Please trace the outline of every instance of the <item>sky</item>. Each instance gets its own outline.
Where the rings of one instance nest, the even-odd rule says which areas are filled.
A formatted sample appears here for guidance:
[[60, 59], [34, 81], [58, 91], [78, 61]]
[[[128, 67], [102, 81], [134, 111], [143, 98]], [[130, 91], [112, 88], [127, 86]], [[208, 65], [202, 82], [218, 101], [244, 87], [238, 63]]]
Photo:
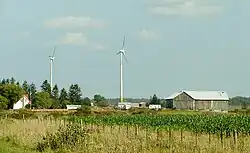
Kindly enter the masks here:
[[58, 84], [59, 88], [67, 88], [72, 84], [78, 84], [81, 88], [84, 96], [92, 97], [97, 94], [112, 98], [119, 97], [119, 58], [116, 54], [121, 48], [123, 36], [126, 35], [126, 52], [128, 63], [124, 62], [124, 97], [147, 98], [155, 94], [162, 98], [166, 97], [175, 92], [182, 90], [220, 90], [228, 92], [229, 96], [250, 96], [250, 44], [250, 0], [244, 0], [128, 0], [124, 1], [118, 0], [44, 0], [40, 1], [28, 0], [0, 0], [0, 59], [1, 78], [15, 77], [19, 81], [27, 80], [29, 83], [34, 82], [39, 87], [45, 79], [49, 80], [50, 73], [49, 69], [50, 63], [48, 56], [52, 54], [53, 47], [57, 45], [53, 82]]

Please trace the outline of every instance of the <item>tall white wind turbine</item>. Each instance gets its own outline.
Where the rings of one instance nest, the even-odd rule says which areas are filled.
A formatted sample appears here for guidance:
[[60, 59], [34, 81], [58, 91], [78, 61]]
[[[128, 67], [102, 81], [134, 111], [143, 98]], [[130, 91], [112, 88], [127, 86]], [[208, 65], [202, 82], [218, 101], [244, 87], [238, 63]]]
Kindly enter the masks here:
[[53, 85], [53, 68], [54, 64], [55, 56], [56, 47], [55, 46], [53, 52], [52, 56], [49, 56], [50, 62], [50, 81], [51, 91], [52, 93]]
[[127, 63], [127, 60], [125, 52], [125, 35], [124, 37], [122, 47], [119, 51], [118, 53], [117, 51], [117, 55], [120, 55], [120, 102], [123, 102], [123, 97], [124, 99], [123, 95], [124, 97], [123, 92], [123, 56]]

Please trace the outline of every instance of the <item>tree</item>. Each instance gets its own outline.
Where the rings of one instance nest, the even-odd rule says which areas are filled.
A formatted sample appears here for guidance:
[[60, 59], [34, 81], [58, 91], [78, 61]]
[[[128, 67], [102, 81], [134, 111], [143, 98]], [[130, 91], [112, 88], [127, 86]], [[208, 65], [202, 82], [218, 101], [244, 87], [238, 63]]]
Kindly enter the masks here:
[[95, 105], [101, 107], [107, 107], [108, 105], [108, 101], [105, 99], [106, 98], [98, 94], [94, 95], [94, 97]]
[[86, 97], [82, 100], [81, 105], [91, 106], [91, 100], [87, 97]]
[[160, 104], [160, 99], [158, 99], [158, 98], [155, 93], [151, 99], [150, 97], [151, 101], [150, 99], [150, 104]]
[[29, 86], [27, 81], [24, 81], [22, 85], [22, 88], [28, 95], [29, 91]]
[[62, 100], [64, 101], [60, 101], [60, 104], [61, 108], [66, 108], [66, 105], [70, 105], [71, 103], [71, 102], [67, 100]]
[[51, 87], [47, 80], [46, 80], [42, 83], [41, 87], [43, 92], [47, 92], [47, 93], [51, 94]]
[[229, 105], [232, 105], [235, 106], [233, 105], [240, 106], [242, 107], [242, 109], [246, 109], [250, 104], [250, 98], [238, 96], [234, 97], [229, 99]]
[[98, 94], [97, 94], [95, 95], [94, 96], [94, 101], [98, 103], [99, 102], [104, 100], [106, 99], [102, 96]]
[[50, 94], [47, 92], [41, 91], [43, 92], [37, 92], [35, 98], [33, 105], [34, 107], [43, 109], [46, 108], [50, 108], [52, 105], [52, 101], [50, 97]]
[[4, 79], [2, 79], [1, 84], [6, 84], [6, 80]]
[[52, 96], [54, 99], [58, 99], [59, 97], [59, 90], [57, 85], [56, 84], [53, 88], [52, 92]]
[[67, 92], [65, 88], [64, 88], [62, 89], [61, 89], [60, 93], [59, 100], [62, 101], [68, 100], [68, 96]]
[[29, 87], [29, 99], [33, 102], [35, 98], [37, 90], [36, 91], [36, 87], [34, 83], [33, 83], [29, 85], [30, 89]]
[[79, 104], [81, 101], [81, 95], [82, 97], [81, 88], [76, 84], [72, 85], [74, 84], [72, 84], [69, 89], [69, 99], [71, 103], [75, 104]]
[[0, 109], [7, 109], [8, 107], [8, 99], [0, 95]]
[[101, 107], [105, 107], [109, 106], [109, 104], [107, 100], [101, 100], [103, 101], [96, 102], [96, 106]]
[[16, 85], [12, 84], [3, 84], [5, 85], [0, 85], [0, 95], [8, 99], [8, 109], [12, 109], [13, 108], [13, 104], [20, 100], [20, 99], [24, 94], [24, 92], [22, 88]]
[[13, 76], [10, 80], [11, 85], [12, 84], [15, 84], [16, 81]]
[[61, 104], [60, 100], [56, 99], [52, 99], [52, 104], [50, 108], [55, 109], [60, 109], [61, 108]]
[[6, 84], [9, 84], [10, 82], [10, 80], [8, 79], [6, 79]]
[[15, 84], [18, 86], [20, 86], [20, 83], [18, 82]]

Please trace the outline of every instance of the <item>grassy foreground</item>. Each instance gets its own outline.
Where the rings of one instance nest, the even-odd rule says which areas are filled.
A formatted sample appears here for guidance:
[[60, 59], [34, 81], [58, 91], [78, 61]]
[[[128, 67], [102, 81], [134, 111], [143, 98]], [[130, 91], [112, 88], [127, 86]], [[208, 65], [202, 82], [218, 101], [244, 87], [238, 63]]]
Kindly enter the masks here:
[[[107, 153], [127, 153], [142, 152], [146, 153], [153, 152], [164, 152], [187, 153], [199, 152], [204, 153], [212, 153], [216, 152], [221, 153], [225, 152], [230, 153], [248, 152], [250, 149], [250, 137], [239, 137], [235, 143], [232, 137], [224, 138], [223, 145], [217, 136], [209, 136], [205, 134], [196, 135], [196, 134], [189, 132], [172, 131], [171, 133], [167, 132], [148, 131], [144, 128], [131, 126], [114, 126], [86, 124], [80, 125], [79, 124], [75, 125], [71, 123], [66, 123], [61, 120], [42, 120], [34, 119], [22, 121], [23, 120], [11, 120], [2, 120], [0, 126], [1, 127], [0, 136], [3, 140], [0, 141], [0, 152], [7, 153], [36, 153], [40, 151], [48, 153], [62, 153], [66, 152], [83, 153], [100, 153], [98, 152]], [[64, 146], [60, 145], [64, 142]], [[47, 143], [51, 146], [46, 146]], [[82, 136], [77, 138], [80, 134]]]
[[20, 148], [13, 145], [4, 141], [5, 140], [0, 140], [0, 153], [37, 153], [39, 152], [28, 150], [23, 149], [25, 148]]
[[22, 111], [6, 114], [5, 112], [0, 115], [0, 153], [37, 153], [41, 152], [46, 153], [135, 153], [150, 153], [154, 152], [189, 153], [240, 153], [249, 152], [250, 148], [250, 116], [234, 115], [201, 114], [195, 112], [179, 113], [179, 111], [171, 112], [170, 111], [154, 112], [149, 111], [143, 112], [139, 111], [123, 112], [102, 112], [85, 110], [74, 114], [56, 113], [38, 113]]

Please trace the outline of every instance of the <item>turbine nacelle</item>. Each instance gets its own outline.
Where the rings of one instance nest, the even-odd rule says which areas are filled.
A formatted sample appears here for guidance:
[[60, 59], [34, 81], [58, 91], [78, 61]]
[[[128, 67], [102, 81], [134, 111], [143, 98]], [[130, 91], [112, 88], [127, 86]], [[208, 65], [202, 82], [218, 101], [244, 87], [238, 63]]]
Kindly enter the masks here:
[[56, 58], [53, 56], [49, 56], [49, 57], [50, 60], [54, 60]]
[[120, 49], [117, 53], [117, 55], [120, 54], [125, 54], [125, 50], [123, 48], [121, 51]]
[[53, 52], [53, 53], [50, 57], [49, 55], [50, 60], [54, 60], [55, 59], [55, 55], [56, 47], [55, 45]]

